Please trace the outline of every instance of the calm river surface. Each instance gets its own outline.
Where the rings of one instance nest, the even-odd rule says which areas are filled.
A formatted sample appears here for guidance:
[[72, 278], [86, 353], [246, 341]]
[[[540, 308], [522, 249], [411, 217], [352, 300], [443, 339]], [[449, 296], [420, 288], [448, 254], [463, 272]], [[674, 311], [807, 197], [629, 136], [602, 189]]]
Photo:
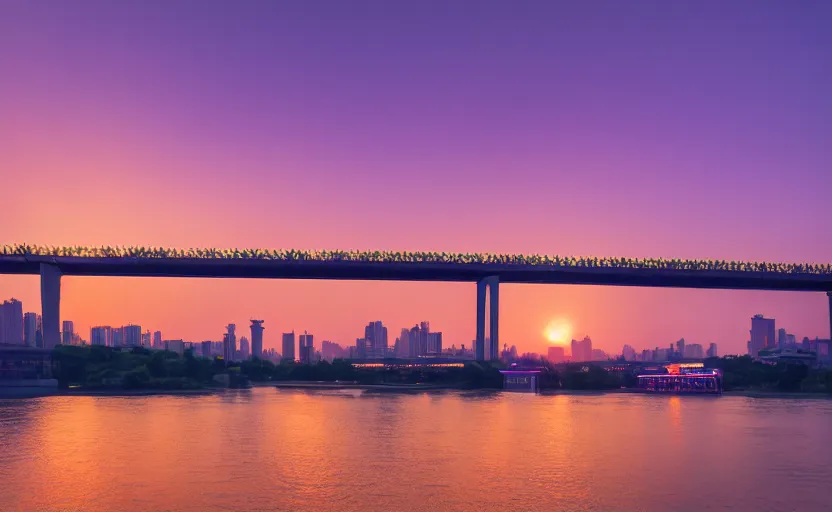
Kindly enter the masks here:
[[21, 400], [0, 400], [0, 510], [135, 512], [176, 511], [463, 511], [828, 511], [832, 505], [832, 401], [727, 397], [673, 397], [620, 394], [535, 396], [504, 393], [373, 394], [348, 391], [296, 391], [261, 388], [205, 396], [103, 397], [55, 397]]

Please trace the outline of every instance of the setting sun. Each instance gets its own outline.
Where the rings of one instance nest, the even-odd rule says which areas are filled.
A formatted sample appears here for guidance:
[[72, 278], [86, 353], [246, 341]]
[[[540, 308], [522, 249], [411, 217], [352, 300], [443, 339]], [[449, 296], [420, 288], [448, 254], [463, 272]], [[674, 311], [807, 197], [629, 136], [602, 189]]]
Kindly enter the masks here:
[[548, 342], [558, 345], [565, 345], [571, 338], [571, 326], [566, 321], [560, 320], [552, 320], [547, 325], [544, 331], [544, 335]]

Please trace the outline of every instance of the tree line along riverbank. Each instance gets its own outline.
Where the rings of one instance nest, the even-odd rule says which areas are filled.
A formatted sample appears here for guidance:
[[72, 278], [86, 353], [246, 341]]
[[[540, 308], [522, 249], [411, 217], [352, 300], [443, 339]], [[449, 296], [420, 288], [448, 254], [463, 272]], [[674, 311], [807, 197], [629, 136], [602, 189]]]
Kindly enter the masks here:
[[[163, 350], [149, 350], [141, 347], [117, 348], [98, 346], [62, 346], [52, 350], [53, 374], [62, 389], [106, 392], [114, 390], [196, 390], [220, 387], [246, 387], [252, 384], [302, 382], [346, 383], [368, 386], [421, 386], [437, 388], [480, 389], [502, 389], [502, 363], [466, 362], [462, 367], [438, 368], [407, 366], [384, 368], [356, 368], [349, 361], [338, 359], [311, 365], [286, 362], [275, 364], [271, 361], [255, 359], [228, 364], [221, 358], [210, 359], [194, 356], [189, 350], [183, 355]], [[825, 369], [811, 369], [801, 364], [763, 364], [746, 356], [730, 357], [705, 359], [705, 367], [719, 368], [723, 371], [725, 392], [746, 391], [760, 393], [832, 393], [832, 371]], [[585, 390], [596, 391], [636, 388], [638, 369], [627, 371], [612, 371], [590, 363], [551, 366], [546, 360], [520, 362], [520, 365], [541, 367], [540, 384], [541, 389]]]

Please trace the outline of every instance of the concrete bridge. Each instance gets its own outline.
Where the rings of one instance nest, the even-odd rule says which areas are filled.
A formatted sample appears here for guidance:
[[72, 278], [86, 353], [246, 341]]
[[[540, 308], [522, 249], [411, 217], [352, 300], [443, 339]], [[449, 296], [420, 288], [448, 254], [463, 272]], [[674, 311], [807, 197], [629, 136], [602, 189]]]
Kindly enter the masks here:
[[828, 295], [832, 335], [832, 271], [828, 265], [817, 266], [794, 264], [727, 264], [723, 262], [644, 260], [556, 260], [514, 256], [495, 258], [490, 255], [456, 255], [433, 257], [436, 253], [419, 253], [404, 259], [392, 253], [365, 253], [341, 257], [287, 253], [273, 256], [259, 252], [218, 254], [212, 251], [201, 252], [197, 258], [192, 251], [162, 256], [154, 254], [111, 256], [103, 248], [92, 255], [61, 255], [69, 251], [51, 249], [46, 251], [5, 250], [0, 256], [0, 274], [40, 274], [44, 341], [46, 347], [59, 344], [60, 279], [63, 275], [80, 276], [179, 277], [431, 281], [464, 282], [476, 283], [476, 356], [484, 360], [486, 321], [489, 325], [491, 342], [490, 358], [497, 359], [499, 344], [499, 283], [581, 284], [628, 286], [820, 292]]

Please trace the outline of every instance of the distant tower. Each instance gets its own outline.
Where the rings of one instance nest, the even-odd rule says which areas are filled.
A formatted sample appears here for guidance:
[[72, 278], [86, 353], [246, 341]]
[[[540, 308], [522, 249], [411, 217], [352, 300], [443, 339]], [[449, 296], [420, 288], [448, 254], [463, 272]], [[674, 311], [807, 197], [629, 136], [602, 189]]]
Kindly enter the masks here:
[[366, 356], [368, 358], [384, 358], [387, 354], [388, 345], [387, 328], [383, 326], [382, 321], [376, 321], [374, 322], [370, 322], [365, 328], [365, 334], [364, 339], [367, 339], [368, 348]]
[[74, 325], [73, 321], [65, 320], [62, 324], [62, 345], [71, 345], [72, 343], [74, 331]]
[[715, 343], [710, 343], [709, 347], [707, 351], [707, 357], [718, 357], [718, 351], [717, 344]]
[[141, 346], [142, 336], [141, 326], [129, 324], [129, 325], [123, 327], [123, 344], [126, 346]]
[[31, 312], [26, 312], [23, 317], [23, 344], [32, 347], [37, 347], [37, 333], [39, 321], [37, 313]]
[[295, 335], [294, 330], [289, 333], [282, 333], [282, 360], [287, 361], [295, 361]]
[[749, 352], [752, 357], [758, 357], [760, 351], [766, 349], [774, 348], [776, 343], [775, 336], [775, 320], [766, 318], [761, 315], [756, 315], [751, 319], [752, 327], [750, 332], [751, 336]]
[[263, 340], [263, 320], [251, 320], [251, 353], [252, 357], [262, 358]]
[[241, 336], [240, 343], [239, 358], [242, 360], [249, 360], [251, 355], [249, 341], [245, 336]]
[[312, 364], [314, 361], [314, 355], [315, 353], [313, 339], [313, 335], [307, 333], [305, 330], [303, 334], [299, 336], [299, 359], [302, 364]]
[[226, 362], [233, 361], [236, 355], [237, 346], [236, 343], [236, 336], [235, 332], [236, 328], [236, 324], [228, 324], [226, 328], [228, 333], [224, 334], [223, 345], [223, 356]]
[[23, 311], [21, 302], [13, 298], [0, 304], [0, 343], [20, 345], [24, 343]]

